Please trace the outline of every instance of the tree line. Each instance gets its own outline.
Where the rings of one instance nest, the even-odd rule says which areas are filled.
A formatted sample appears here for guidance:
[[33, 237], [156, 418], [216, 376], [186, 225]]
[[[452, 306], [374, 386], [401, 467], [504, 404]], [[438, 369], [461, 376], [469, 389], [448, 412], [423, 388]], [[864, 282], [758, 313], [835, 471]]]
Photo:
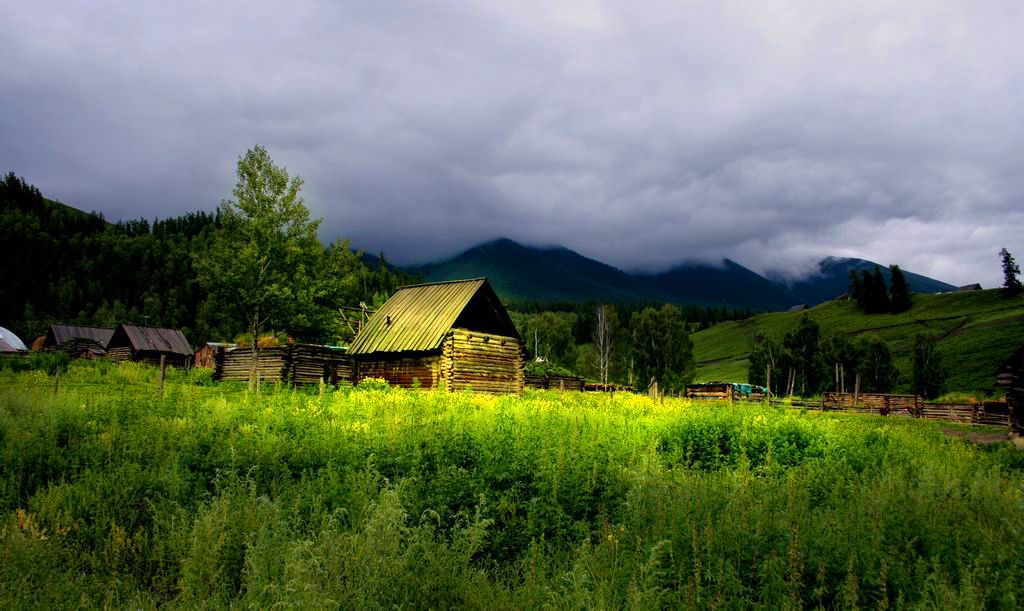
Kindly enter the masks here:
[[[232, 265], [244, 253], [223, 248], [218, 236], [237, 227], [224, 205], [214, 213], [194, 212], [167, 219], [108, 222], [100, 214], [84, 212], [44, 198], [38, 189], [10, 172], [0, 179], [0, 277], [0, 321], [28, 342], [44, 334], [52, 323], [110, 326], [122, 322], [181, 328], [192, 342], [233, 339], [251, 332], [250, 322], [237, 308], [229, 307], [203, 283], [203, 271], [233, 268], [235, 273], [245, 274]], [[283, 251], [290, 264], [302, 259], [302, 275], [319, 280], [294, 296], [303, 306], [295, 316], [276, 316], [266, 320], [271, 331], [288, 333], [307, 342], [334, 342], [342, 331], [334, 308], [341, 305], [380, 304], [409, 277], [383, 264], [367, 265], [345, 240], [326, 247], [307, 239], [301, 256], [289, 248]]]
[[[876, 336], [866, 336], [853, 340], [842, 334], [823, 336], [819, 324], [806, 314], [801, 317], [796, 328], [785, 334], [781, 342], [771, 338], [759, 337], [749, 356], [748, 382], [769, 388], [775, 396], [811, 396], [827, 391], [845, 392], [890, 393], [899, 383], [899, 371], [894, 365], [891, 351], [885, 342]], [[942, 394], [946, 374], [933, 336], [918, 334], [914, 340], [913, 370], [911, 384], [914, 393], [930, 399]]]

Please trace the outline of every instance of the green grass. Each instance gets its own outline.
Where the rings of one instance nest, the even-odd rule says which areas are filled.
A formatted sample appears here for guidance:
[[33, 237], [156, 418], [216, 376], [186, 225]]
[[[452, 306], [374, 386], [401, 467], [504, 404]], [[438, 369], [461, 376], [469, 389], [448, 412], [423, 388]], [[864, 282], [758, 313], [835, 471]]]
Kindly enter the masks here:
[[[823, 336], [840, 332], [854, 338], [866, 335], [875, 335], [884, 340], [893, 352], [895, 364], [900, 371], [900, 390], [908, 390], [911, 382], [911, 364], [914, 336], [921, 332], [937, 337], [939, 352], [948, 371], [947, 390], [967, 392], [981, 396], [993, 393], [995, 372], [1024, 342], [1024, 298], [1005, 299], [998, 289], [974, 292], [914, 295], [912, 310], [899, 314], [864, 315], [853, 303], [828, 303], [806, 311], [821, 327]], [[693, 335], [694, 351], [698, 361], [697, 380], [747, 381], [748, 354], [757, 336], [780, 339], [797, 324], [802, 313], [771, 313], [740, 321], [723, 323]]]
[[162, 399], [155, 396], [155, 370], [130, 364], [72, 364], [54, 397], [53, 380], [41, 371], [0, 371], [0, 606], [7, 608], [121, 606], [497, 608], [722, 607], [1020, 607], [1024, 591], [1024, 459], [1006, 443], [983, 448], [941, 434], [941, 423], [672, 400], [655, 404], [642, 395], [529, 392], [523, 397], [406, 391], [372, 383], [357, 389], [267, 387], [259, 398], [237, 385], [213, 385], [201, 374], [172, 372]]

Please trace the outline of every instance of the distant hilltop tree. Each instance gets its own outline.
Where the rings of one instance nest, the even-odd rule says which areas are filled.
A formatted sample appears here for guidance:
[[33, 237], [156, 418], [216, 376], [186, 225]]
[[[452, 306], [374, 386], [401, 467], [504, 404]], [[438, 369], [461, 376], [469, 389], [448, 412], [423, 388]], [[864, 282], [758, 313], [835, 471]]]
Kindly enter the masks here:
[[1019, 278], [1020, 270], [1014, 258], [1008, 250], [1004, 247], [1000, 252], [1004, 277], [1003, 289], [1006, 296], [1011, 297], [1018, 295], [1022, 292], [1022, 284]]

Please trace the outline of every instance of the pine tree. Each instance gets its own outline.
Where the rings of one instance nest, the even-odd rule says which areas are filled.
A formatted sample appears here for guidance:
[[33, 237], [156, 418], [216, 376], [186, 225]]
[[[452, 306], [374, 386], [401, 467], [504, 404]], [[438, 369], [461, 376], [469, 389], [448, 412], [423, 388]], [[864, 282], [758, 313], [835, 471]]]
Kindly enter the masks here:
[[1004, 294], [1009, 297], [1016, 296], [1022, 292], [1022, 284], [1019, 278], [1020, 270], [1013, 257], [1009, 251], [1004, 247], [1000, 252], [1004, 277]]
[[938, 353], [935, 338], [924, 334], [918, 334], [915, 338], [913, 361], [913, 379], [914, 393], [929, 399], [939, 396], [944, 388], [946, 374]]
[[911, 301], [908, 286], [904, 275], [897, 264], [890, 266], [891, 277], [890, 277], [889, 300], [890, 312], [897, 313], [910, 309], [911, 305]]

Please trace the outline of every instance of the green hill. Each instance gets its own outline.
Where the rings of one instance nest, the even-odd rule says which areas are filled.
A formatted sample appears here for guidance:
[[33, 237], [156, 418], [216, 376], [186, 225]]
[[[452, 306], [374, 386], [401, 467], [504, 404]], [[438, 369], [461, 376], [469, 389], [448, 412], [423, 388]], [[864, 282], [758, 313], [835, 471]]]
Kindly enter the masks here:
[[[913, 309], [900, 314], [864, 315], [853, 302], [830, 302], [806, 311], [821, 327], [823, 337], [840, 332], [854, 338], [870, 334], [876, 335], [889, 345], [900, 373], [899, 390], [909, 390], [911, 379], [911, 362], [914, 336], [918, 333], [927, 333], [938, 338], [938, 348], [948, 372], [947, 390], [987, 394], [992, 393], [996, 371], [1024, 342], [1024, 298], [1005, 299], [999, 290], [913, 296]], [[741, 321], [723, 323], [693, 335], [694, 350], [698, 361], [697, 379], [701, 381], [714, 380], [745, 381], [747, 377], [748, 355], [757, 337], [771, 337], [780, 341], [786, 332], [795, 327], [803, 313], [780, 313], [762, 315]]]

